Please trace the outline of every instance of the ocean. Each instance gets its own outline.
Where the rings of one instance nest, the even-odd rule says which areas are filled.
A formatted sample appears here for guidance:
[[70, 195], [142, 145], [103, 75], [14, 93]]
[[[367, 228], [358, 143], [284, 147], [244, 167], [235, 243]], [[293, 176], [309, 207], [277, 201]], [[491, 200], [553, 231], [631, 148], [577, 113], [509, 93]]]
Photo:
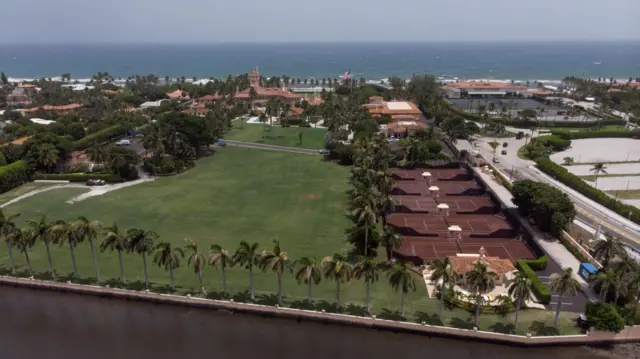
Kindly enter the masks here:
[[380, 79], [394, 75], [408, 78], [413, 74], [431, 74], [441, 77], [467, 79], [538, 80], [558, 80], [570, 75], [594, 78], [603, 77], [621, 79], [640, 77], [640, 41], [630, 42], [468, 43], [330, 43], [286, 44], [282, 43], [177, 45], [173, 44], [117, 45], [113, 44], [69, 45], [0, 45], [0, 70], [15, 79], [49, 77], [54, 78], [68, 72], [76, 79], [87, 78], [99, 71], [105, 71], [117, 77], [125, 77], [136, 74], [153, 74], [159, 77], [225, 77], [229, 74], [246, 73], [256, 67], [266, 76], [285, 74], [292, 77], [311, 78], [337, 77], [349, 70], [354, 76], [369, 79]]

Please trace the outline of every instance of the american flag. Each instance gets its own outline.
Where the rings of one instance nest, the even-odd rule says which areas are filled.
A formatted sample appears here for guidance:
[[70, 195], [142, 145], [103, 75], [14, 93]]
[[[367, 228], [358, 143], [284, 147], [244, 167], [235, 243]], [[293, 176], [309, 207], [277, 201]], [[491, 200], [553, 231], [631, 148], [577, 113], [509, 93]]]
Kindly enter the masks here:
[[346, 80], [350, 78], [351, 76], [351, 71], [348, 71], [344, 73], [343, 78]]

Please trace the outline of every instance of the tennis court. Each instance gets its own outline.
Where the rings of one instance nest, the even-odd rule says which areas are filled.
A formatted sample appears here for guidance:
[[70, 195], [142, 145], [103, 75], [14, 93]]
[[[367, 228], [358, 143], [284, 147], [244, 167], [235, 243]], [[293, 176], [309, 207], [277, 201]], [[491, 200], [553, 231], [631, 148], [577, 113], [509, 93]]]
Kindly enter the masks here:
[[429, 260], [442, 259], [449, 256], [454, 256], [461, 253], [468, 254], [477, 254], [482, 246], [486, 251], [488, 256], [497, 257], [514, 261], [523, 258], [534, 259], [535, 255], [531, 249], [524, 243], [515, 239], [505, 238], [473, 238], [465, 237], [458, 239], [451, 237], [445, 238], [437, 237], [433, 238], [425, 237], [405, 236], [401, 247], [395, 250], [397, 254], [418, 263], [424, 260]]
[[416, 196], [394, 196], [398, 204], [397, 206], [401, 212], [427, 213], [434, 214], [440, 214], [440, 210], [436, 207], [440, 204], [447, 204], [449, 207], [449, 213], [473, 213], [479, 211], [486, 213], [491, 213], [495, 212], [495, 206], [488, 196], [471, 196], [437, 197], [439, 198]]
[[436, 216], [417, 213], [393, 213], [387, 217], [388, 224], [394, 227], [401, 233], [406, 233], [407, 235], [438, 236], [450, 236], [449, 226], [460, 226], [462, 236], [487, 236], [496, 234], [498, 232], [503, 235], [507, 235], [516, 236], [512, 227], [504, 218], [491, 215], [463, 215]]
[[399, 169], [391, 169], [390, 172], [394, 180], [410, 180], [423, 181], [425, 178], [421, 175], [426, 172], [431, 174], [430, 179], [432, 183], [439, 181], [469, 181], [473, 180], [473, 176], [463, 169], [415, 169], [411, 170]]
[[558, 112], [565, 113], [568, 109], [556, 106], [550, 106], [532, 99], [512, 99], [491, 98], [487, 99], [450, 99], [453, 106], [461, 110], [473, 112], [477, 112], [481, 106], [485, 106], [485, 108], [488, 112], [493, 102], [494, 112], [500, 112], [503, 108], [508, 111], [510, 110], [514, 113], [526, 109], [545, 109], [547, 116], [554, 116], [558, 114]]
[[476, 182], [470, 181], [437, 181], [430, 184], [425, 181], [412, 181], [394, 181], [392, 188], [392, 194], [401, 196], [404, 195], [431, 196], [429, 189], [430, 186], [438, 186], [438, 196], [477, 196], [485, 194], [485, 191]]

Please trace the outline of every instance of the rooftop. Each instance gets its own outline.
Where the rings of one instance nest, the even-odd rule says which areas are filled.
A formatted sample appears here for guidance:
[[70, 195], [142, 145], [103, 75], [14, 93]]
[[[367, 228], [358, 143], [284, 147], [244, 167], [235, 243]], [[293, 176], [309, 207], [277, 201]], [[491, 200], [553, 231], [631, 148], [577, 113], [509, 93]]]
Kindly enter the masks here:
[[460, 82], [455, 82], [446, 84], [443, 88], [458, 89], [464, 89], [493, 90], [506, 89], [521, 90], [525, 91], [529, 88], [526, 86], [518, 85], [514, 85], [503, 82], [497, 82], [475, 81], [462, 81]]
[[495, 273], [499, 276], [503, 276], [504, 274], [517, 270], [513, 265], [511, 260], [494, 257], [490, 257], [486, 256], [484, 247], [481, 247], [480, 254], [472, 255], [468, 254], [462, 255], [450, 256], [449, 258], [452, 268], [457, 273], [466, 273], [472, 271], [476, 263], [480, 261], [487, 265], [488, 270]]
[[24, 109], [23, 112], [27, 113], [32, 112], [39, 111], [37, 110], [50, 111], [65, 111], [77, 109], [84, 107], [80, 104], [74, 103], [76, 104], [60, 105], [58, 106], [46, 105], [39, 107]]

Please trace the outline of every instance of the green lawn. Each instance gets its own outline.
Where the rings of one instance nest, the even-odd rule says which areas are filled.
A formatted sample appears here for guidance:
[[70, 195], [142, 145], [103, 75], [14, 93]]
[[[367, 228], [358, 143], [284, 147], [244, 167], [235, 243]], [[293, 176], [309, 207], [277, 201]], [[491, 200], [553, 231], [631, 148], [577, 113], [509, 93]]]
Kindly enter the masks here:
[[640, 199], [640, 190], [635, 189], [637, 190], [622, 190], [618, 191], [614, 190], [610, 191], [605, 191], [608, 193], [612, 195], [616, 196], [620, 199]]
[[39, 189], [53, 186], [56, 184], [46, 183], [39, 183], [31, 182], [15, 188], [11, 190], [4, 193], [0, 194], [0, 204], [3, 204], [15, 198], [37, 189]]
[[[107, 225], [116, 222], [122, 230], [133, 227], [157, 231], [163, 240], [182, 247], [185, 236], [196, 240], [205, 253], [213, 242], [233, 251], [241, 240], [260, 243], [261, 248], [270, 247], [273, 239], [279, 239], [283, 250], [288, 252], [292, 260], [305, 256], [314, 256], [320, 261], [323, 256], [346, 250], [344, 230], [350, 225], [344, 214], [348, 169], [315, 157], [289, 153], [226, 147], [213, 156], [199, 160], [195, 168], [179, 176], [159, 178], [154, 182], [126, 188], [72, 204], [64, 202], [84, 190], [80, 189], [62, 189], [39, 194], [7, 207], [5, 213], [23, 212], [20, 221], [39, 216], [38, 211], [45, 213], [50, 221], [57, 219], [71, 220], [81, 215], [101, 221]], [[406, 300], [406, 319], [436, 323], [439, 301], [427, 298], [424, 282], [416, 276], [417, 291], [408, 293]], [[385, 275], [381, 274], [380, 281], [372, 286], [373, 310], [381, 317], [392, 318], [400, 307], [400, 295], [392, 290]], [[531, 310], [521, 313], [519, 332], [548, 333], [553, 312]], [[364, 283], [354, 280], [341, 286], [343, 304], [349, 314], [361, 312], [365, 301]], [[259, 303], [273, 303], [277, 285], [276, 275], [270, 273], [255, 272], [255, 284]], [[249, 281], [247, 271], [238, 267], [227, 270], [228, 289], [237, 301], [245, 300]], [[298, 284], [290, 273], [286, 273], [283, 282], [286, 305], [300, 306], [306, 294], [306, 286]], [[196, 275], [185, 262], [175, 273], [178, 293], [196, 293], [198, 287]], [[330, 311], [335, 300], [335, 284], [324, 279], [313, 291], [317, 307]], [[139, 289], [143, 274], [141, 257], [127, 254], [125, 258], [125, 273], [132, 286]], [[117, 254], [101, 253], [98, 259], [103, 280], [118, 277]], [[73, 270], [67, 246], [53, 248], [54, 264], [60, 274], [69, 275]], [[481, 319], [482, 329], [502, 331], [513, 321], [513, 316], [484, 315]], [[93, 275], [89, 246], [84, 242], [76, 251], [80, 275], [86, 277]], [[446, 311], [446, 325], [469, 328], [471, 314], [461, 309]], [[220, 270], [207, 266], [204, 273], [205, 287], [216, 297], [221, 289]], [[38, 245], [29, 252], [35, 270], [43, 275], [48, 269], [44, 245]], [[150, 263], [149, 274], [155, 290], [162, 290], [169, 282], [168, 273]], [[561, 321], [561, 333], [577, 333], [571, 321], [572, 315], [564, 312]], [[0, 266], [6, 271], [10, 264], [5, 246], [0, 246]], [[24, 256], [14, 251], [14, 257], [21, 270], [21, 275], [26, 275]]]
[[596, 180], [596, 178], [613, 177], [636, 177], [640, 176], [640, 174], [600, 174], [600, 175], [596, 177], [595, 175], [590, 175], [578, 176], [581, 178], [586, 181], [590, 181], [592, 182]]
[[[225, 139], [245, 142], [260, 143], [274, 145], [312, 149], [319, 149], [324, 148], [324, 137], [326, 133], [326, 129], [302, 127], [287, 127], [273, 126], [258, 124], [245, 124], [243, 128], [236, 124], [234, 128], [224, 136]], [[302, 133], [302, 144], [300, 141], [299, 133]]]

